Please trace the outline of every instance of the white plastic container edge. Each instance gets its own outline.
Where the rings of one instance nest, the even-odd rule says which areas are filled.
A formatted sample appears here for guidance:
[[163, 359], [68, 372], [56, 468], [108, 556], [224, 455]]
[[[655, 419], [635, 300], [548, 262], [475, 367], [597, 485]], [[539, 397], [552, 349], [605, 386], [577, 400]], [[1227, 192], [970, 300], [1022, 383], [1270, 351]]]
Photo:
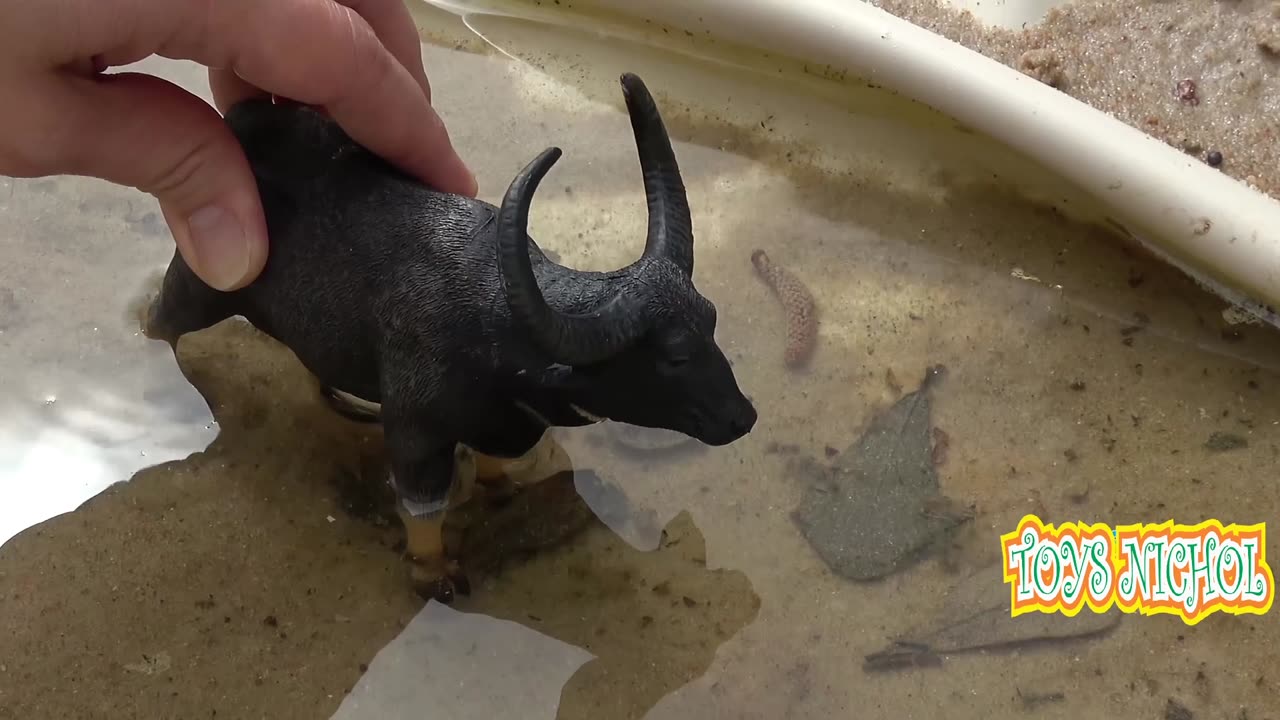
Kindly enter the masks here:
[[[1272, 325], [1280, 325], [1280, 203], [1113, 117], [988, 57], [858, 0], [576, 0], [575, 10], [591, 9], [714, 36], [728, 42], [843, 70], [928, 106], [1023, 153], [1094, 197], [1111, 218], [1150, 250], [1224, 298], [1247, 309]], [[429, 0], [431, 4], [459, 10], [457, 3]]]

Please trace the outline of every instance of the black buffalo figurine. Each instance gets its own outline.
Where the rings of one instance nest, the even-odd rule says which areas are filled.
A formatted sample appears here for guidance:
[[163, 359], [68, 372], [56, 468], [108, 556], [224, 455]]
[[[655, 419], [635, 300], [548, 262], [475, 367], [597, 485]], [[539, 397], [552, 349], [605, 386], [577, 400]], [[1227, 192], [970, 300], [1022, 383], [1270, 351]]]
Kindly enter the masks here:
[[231, 108], [225, 119], [247, 153], [262, 198], [271, 243], [268, 262], [253, 284], [225, 293], [203, 284], [176, 252], [145, 320], [147, 335], [169, 342], [237, 315], [288, 347], [317, 378], [337, 411], [363, 415], [382, 424], [416, 589], [425, 596], [450, 603], [456, 589], [465, 593], [465, 578], [444, 552], [442, 522], [469, 451], [477, 481], [521, 473], [529, 483], [552, 476], [564, 455], [546, 433], [550, 426], [582, 426], [607, 419], [682, 432], [712, 447], [732, 443], [752, 430], [758, 415], [714, 338], [716, 308], [693, 287], [693, 227], [681, 175], [661, 115], [641, 78], [629, 73], [620, 77], [642, 168], [649, 218], [643, 256], [625, 268], [604, 273], [573, 270], [550, 260], [526, 234], [531, 199], [539, 183], [562, 153], [555, 146], [544, 151], [514, 178], [499, 208], [473, 198], [434, 191], [355, 143], [334, 123], [310, 107], [254, 98]]

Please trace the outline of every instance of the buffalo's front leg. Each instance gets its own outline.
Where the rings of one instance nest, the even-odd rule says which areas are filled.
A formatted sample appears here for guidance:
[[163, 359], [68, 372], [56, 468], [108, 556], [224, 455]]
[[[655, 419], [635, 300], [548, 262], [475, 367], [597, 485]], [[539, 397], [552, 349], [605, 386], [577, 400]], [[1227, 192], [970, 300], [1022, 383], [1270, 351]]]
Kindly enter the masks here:
[[572, 462], [568, 454], [549, 432], [530, 450], [515, 458], [496, 457], [476, 452], [476, 481], [492, 493], [511, 494], [563, 472], [573, 470]]
[[406, 558], [410, 563], [410, 575], [415, 590], [425, 599], [435, 599], [444, 603], [452, 602], [456, 593], [469, 594], [469, 584], [455, 560], [446, 556], [443, 536], [445, 516], [456, 494], [465, 491], [473, 469], [470, 463], [460, 462], [456, 452], [456, 444], [433, 434], [428, 424], [393, 415], [388, 417], [385, 425], [388, 451], [399, 512], [406, 532]]
[[495, 499], [507, 498], [525, 488], [573, 468], [571, 460], [567, 453], [544, 426], [517, 414], [507, 421], [501, 434], [486, 438], [475, 447], [475, 481]]

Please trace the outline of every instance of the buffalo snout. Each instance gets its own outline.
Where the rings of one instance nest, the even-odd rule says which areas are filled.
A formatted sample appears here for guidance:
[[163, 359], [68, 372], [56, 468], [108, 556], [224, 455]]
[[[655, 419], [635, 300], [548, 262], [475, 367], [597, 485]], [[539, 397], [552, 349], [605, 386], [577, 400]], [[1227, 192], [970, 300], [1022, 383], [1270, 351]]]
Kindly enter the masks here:
[[749, 399], [739, 393], [735, 393], [736, 397], [720, 398], [724, 401], [713, 405], [698, 440], [710, 446], [722, 446], [730, 444], [747, 435], [754, 427], [758, 418], [758, 413]]

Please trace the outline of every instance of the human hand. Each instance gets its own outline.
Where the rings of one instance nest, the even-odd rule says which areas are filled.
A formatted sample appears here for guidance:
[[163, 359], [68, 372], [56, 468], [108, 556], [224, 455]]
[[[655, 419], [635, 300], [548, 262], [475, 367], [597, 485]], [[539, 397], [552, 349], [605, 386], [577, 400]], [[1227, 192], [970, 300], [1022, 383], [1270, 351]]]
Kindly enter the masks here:
[[21, 178], [65, 174], [95, 177], [140, 189], [157, 197], [183, 258], [206, 283], [225, 291], [245, 286], [261, 272], [268, 252], [265, 220], [254, 180], [242, 151], [216, 110], [199, 98], [162, 79], [139, 73], [103, 73], [106, 68], [132, 63], [152, 55], [193, 61], [208, 67], [211, 90], [219, 111], [251, 96], [268, 94], [323, 108], [355, 140], [438, 189], [475, 196], [475, 179], [453, 148], [446, 129], [430, 103], [430, 88], [421, 60], [417, 31], [402, 0], [0, 0], [0, 173]]

